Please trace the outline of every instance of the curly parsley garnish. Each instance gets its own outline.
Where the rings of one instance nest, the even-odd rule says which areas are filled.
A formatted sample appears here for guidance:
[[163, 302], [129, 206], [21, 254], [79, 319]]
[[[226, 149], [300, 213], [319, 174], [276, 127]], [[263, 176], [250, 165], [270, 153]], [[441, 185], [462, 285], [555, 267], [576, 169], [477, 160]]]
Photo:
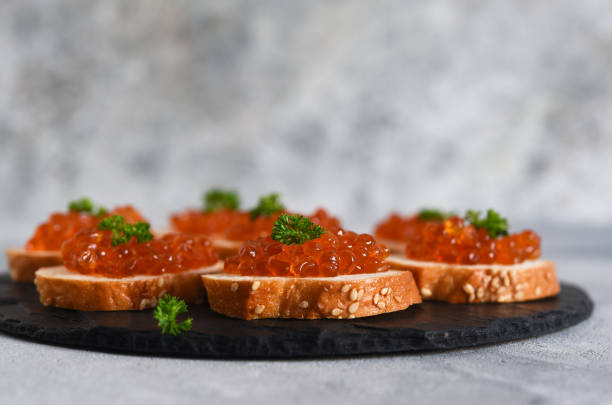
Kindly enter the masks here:
[[105, 218], [98, 224], [98, 229], [103, 230], [108, 230], [112, 231], [112, 246], [114, 246], [127, 243], [132, 237], [136, 237], [139, 243], [149, 241], [153, 239], [153, 235], [150, 231], [150, 224], [143, 222], [138, 222], [134, 224], [127, 223], [123, 217], [119, 215], [116, 215]]
[[310, 218], [299, 215], [295, 215], [281, 214], [273, 226], [271, 238], [287, 245], [296, 244], [302, 244], [310, 240], [318, 238], [327, 231], [319, 225], [315, 225], [310, 219]]
[[280, 200], [280, 195], [277, 193], [270, 193], [272, 194], [265, 195], [260, 198], [257, 206], [250, 210], [250, 214], [252, 219], [262, 216], [270, 217], [274, 213], [285, 210], [285, 207]]
[[446, 212], [436, 209], [425, 208], [418, 212], [418, 218], [423, 221], [443, 221], [457, 214], [450, 212]]
[[95, 207], [93, 203], [90, 198], [83, 197], [83, 198], [76, 200], [71, 201], [69, 204], [69, 210], [74, 212], [87, 213], [92, 215], [101, 217], [108, 213], [107, 209], [101, 206]]
[[237, 192], [229, 190], [214, 188], [205, 193], [203, 200], [204, 200], [204, 211], [208, 213], [214, 212], [223, 209], [227, 209], [235, 211], [239, 209], [240, 203], [239, 197]]
[[491, 209], [488, 209], [486, 217], [480, 219], [481, 211], [468, 210], [465, 216], [465, 220], [466, 220], [477, 229], [481, 228], [485, 228], [491, 237], [506, 236], [508, 235], [508, 223], [506, 218], [501, 217], [499, 213]]
[[187, 311], [187, 304], [182, 300], [167, 294], [164, 297], [160, 298], [156, 307], [154, 310], [154, 318], [158, 321], [158, 325], [162, 330], [162, 334], [168, 334], [177, 335], [182, 332], [190, 330], [192, 326], [192, 318], [189, 318], [179, 323], [176, 322], [176, 316]]

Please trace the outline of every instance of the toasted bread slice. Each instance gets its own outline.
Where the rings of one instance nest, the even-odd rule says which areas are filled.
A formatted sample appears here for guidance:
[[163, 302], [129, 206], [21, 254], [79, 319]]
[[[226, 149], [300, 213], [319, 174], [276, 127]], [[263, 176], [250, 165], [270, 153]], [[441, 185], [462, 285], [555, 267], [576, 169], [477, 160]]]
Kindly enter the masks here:
[[395, 255], [391, 255], [387, 260], [394, 268], [412, 271], [424, 300], [436, 300], [454, 303], [513, 302], [528, 301], [556, 295], [560, 292], [560, 286], [556, 275], [554, 263], [550, 261], [540, 260], [533, 260], [513, 265], [486, 264], [468, 265], [418, 261]]
[[244, 276], [222, 273], [202, 276], [211, 308], [215, 311], [231, 317], [249, 320], [263, 318], [288, 318], [309, 319], [332, 318], [337, 319], [363, 317], [401, 310], [422, 301], [411, 272], [391, 270], [382, 273], [348, 275], [333, 277], [311, 277], [307, 278], [287, 277]]
[[6, 250], [7, 261], [10, 271], [11, 280], [18, 282], [27, 282], [32, 283], [34, 280], [35, 273], [39, 268], [55, 266], [62, 264], [61, 251], [30, 251], [20, 248], [10, 248]]
[[47, 306], [53, 306], [72, 309], [98, 311], [139, 310], [156, 306], [158, 298], [166, 294], [178, 297], [189, 303], [200, 303], [204, 301], [205, 296], [200, 277], [203, 274], [219, 272], [223, 269], [223, 263], [220, 261], [211, 266], [179, 273], [172, 273], [161, 275], [145, 275], [120, 278], [113, 278], [101, 276], [86, 275], [71, 271], [62, 266], [41, 269], [36, 272], [35, 283], [39, 293], [41, 303]]

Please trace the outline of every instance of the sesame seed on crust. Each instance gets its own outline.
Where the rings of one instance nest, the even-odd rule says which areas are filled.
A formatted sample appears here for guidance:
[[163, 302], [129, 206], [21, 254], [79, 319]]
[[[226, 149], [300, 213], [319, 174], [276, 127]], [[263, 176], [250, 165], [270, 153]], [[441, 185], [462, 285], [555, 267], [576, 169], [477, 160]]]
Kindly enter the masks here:
[[469, 295], [473, 295], [474, 293], [474, 288], [471, 284], [467, 283], [463, 285], [463, 289], [466, 294]]

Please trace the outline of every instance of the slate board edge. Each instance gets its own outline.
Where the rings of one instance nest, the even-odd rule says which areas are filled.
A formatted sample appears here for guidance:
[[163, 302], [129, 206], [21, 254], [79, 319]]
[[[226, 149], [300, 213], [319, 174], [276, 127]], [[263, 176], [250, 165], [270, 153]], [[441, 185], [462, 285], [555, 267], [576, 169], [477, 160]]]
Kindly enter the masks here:
[[[309, 338], [320, 339], [323, 334], [324, 344], [315, 345], [316, 350], [306, 349], [303, 344], [297, 347], [282, 339], [277, 342], [267, 337], [267, 345], [251, 337], [245, 347], [243, 337], [239, 343], [240, 351], [227, 342], [216, 342], [208, 336], [195, 332], [188, 332], [176, 337], [161, 334], [153, 338], [149, 330], [140, 332], [125, 328], [96, 327], [87, 332], [83, 332], [77, 328], [72, 330], [64, 328], [60, 330], [39, 328], [35, 325], [26, 325], [4, 317], [0, 313], [0, 331], [28, 340], [59, 346], [116, 353], [159, 356], [166, 357], [261, 359], [304, 358], [316, 358], [399, 353], [439, 350], [447, 350], [505, 342], [539, 336], [555, 332], [573, 326], [591, 316], [594, 304], [581, 288], [564, 284], [564, 288], [574, 288], [583, 295], [575, 306], [518, 318], [507, 318], [493, 321], [486, 327], [446, 330], [431, 332], [407, 328], [396, 330], [396, 336], [389, 336], [389, 330], [370, 330], [370, 338], [386, 340], [385, 348], [368, 349], [368, 341], [358, 346], [325, 348], [325, 342], [333, 344], [338, 337], [322, 329]], [[512, 326], [515, 334], [508, 338], [508, 325]], [[552, 326], [543, 319], [553, 317], [555, 321]], [[230, 347], [230, 350], [218, 350], [223, 345]], [[70, 336], [70, 343], [66, 343], [65, 336]], [[144, 347], [137, 342], [148, 341]], [[269, 346], [275, 346], [274, 350], [270, 350]], [[506, 336], [500, 339], [499, 335]]]

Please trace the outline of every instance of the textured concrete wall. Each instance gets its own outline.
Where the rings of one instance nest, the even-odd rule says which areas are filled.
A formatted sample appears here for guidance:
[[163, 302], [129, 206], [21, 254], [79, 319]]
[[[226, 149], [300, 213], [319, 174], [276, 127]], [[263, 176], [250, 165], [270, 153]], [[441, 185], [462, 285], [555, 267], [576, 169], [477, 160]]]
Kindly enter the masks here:
[[169, 211], [198, 202], [201, 190], [214, 184], [240, 188], [248, 205], [255, 201], [258, 194], [278, 189], [292, 208], [308, 210], [321, 203], [342, 216], [351, 227], [366, 229], [389, 209], [411, 210], [425, 204], [461, 209], [495, 207], [520, 222], [612, 223], [612, 3], [608, 1], [415, 1], [309, 2], [17, 1], [0, 2], [0, 225], [7, 243], [21, 242], [50, 210], [62, 208], [70, 198], [88, 194], [103, 203], [133, 202], [159, 225]]

